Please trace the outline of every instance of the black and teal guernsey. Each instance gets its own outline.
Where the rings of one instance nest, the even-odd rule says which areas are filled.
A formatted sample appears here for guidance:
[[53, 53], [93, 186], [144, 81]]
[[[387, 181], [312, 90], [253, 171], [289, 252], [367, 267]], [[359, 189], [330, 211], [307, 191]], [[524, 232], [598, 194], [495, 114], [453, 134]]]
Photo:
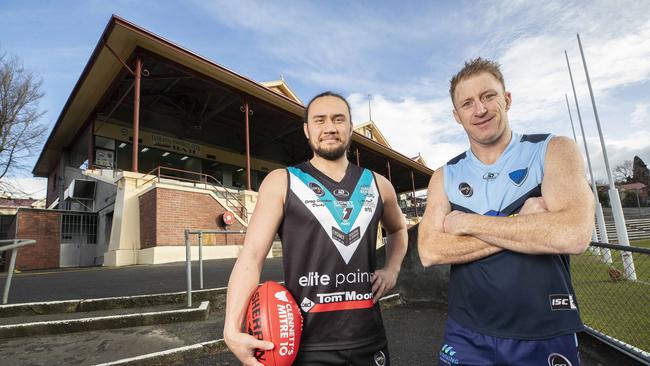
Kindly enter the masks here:
[[[578, 312], [577, 303], [571, 281], [569, 255], [531, 255], [504, 250], [496, 254], [465, 264], [452, 265], [449, 288], [449, 316], [462, 326], [489, 336], [527, 340], [541, 339], [578, 332], [583, 328]], [[544, 163], [547, 146], [553, 135], [548, 134], [520, 135], [513, 132], [510, 143], [496, 162], [490, 165], [483, 164], [470, 149], [448, 162], [444, 168], [444, 186], [452, 210], [491, 216], [509, 216], [518, 213], [528, 197], [541, 197], [541, 186], [544, 175]]]
[[301, 307], [304, 321], [300, 349], [304, 351], [315, 350], [335, 350], [356, 348], [375, 343], [381, 346], [387, 341], [378, 304], [372, 304], [371, 274], [375, 271], [375, 259], [378, 224], [383, 211], [383, 204], [373, 173], [369, 170], [349, 164], [344, 177], [339, 183], [317, 170], [309, 161], [287, 169], [288, 185], [284, 209], [284, 218], [279, 231], [282, 243], [285, 284]]

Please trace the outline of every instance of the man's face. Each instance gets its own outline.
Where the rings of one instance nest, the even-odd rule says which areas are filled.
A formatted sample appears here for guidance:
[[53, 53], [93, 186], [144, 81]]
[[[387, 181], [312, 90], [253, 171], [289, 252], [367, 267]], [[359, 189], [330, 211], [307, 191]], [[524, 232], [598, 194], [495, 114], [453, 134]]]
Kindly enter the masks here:
[[459, 82], [456, 87], [454, 95], [454, 117], [458, 123], [462, 125], [471, 140], [482, 145], [489, 145], [496, 142], [508, 129], [508, 118], [507, 113], [511, 104], [511, 94], [505, 91], [498, 79], [488, 72], [482, 72]]
[[336, 160], [342, 157], [346, 152], [351, 142], [352, 127], [347, 106], [344, 101], [336, 97], [328, 96], [316, 99], [310, 106], [307, 121], [304, 125], [304, 132], [309, 142], [311, 148], [315, 154], [328, 160]]

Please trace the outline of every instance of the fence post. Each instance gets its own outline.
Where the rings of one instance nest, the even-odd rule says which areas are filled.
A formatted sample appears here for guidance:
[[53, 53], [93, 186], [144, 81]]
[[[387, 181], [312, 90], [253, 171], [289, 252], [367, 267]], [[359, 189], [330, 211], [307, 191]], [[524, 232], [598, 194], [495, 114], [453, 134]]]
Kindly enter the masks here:
[[189, 231], [187, 228], [185, 231], [186, 261], [186, 265], [187, 287], [187, 307], [191, 307], [192, 305], [191, 277], [191, 252], [189, 236]]

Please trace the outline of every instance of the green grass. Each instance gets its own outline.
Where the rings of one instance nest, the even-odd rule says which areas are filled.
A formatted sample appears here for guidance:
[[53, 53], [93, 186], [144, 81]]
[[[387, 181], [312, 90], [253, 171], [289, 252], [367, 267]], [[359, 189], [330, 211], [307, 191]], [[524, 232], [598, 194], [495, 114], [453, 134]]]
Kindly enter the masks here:
[[[610, 266], [606, 264], [599, 257], [589, 250], [583, 254], [572, 258], [572, 273], [574, 286], [579, 304], [583, 321], [588, 326], [646, 351], [650, 351], [650, 338], [647, 333], [650, 328], [650, 255], [640, 254], [633, 254], [637, 281], [620, 280], [615, 281], [610, 278], [609, 272], [610, 268], [615, 268], [624, 274], [620, 251], [611, 250], [613, 262]], [[633, 243], [632, 245], [650, 247], [650, 240]]]
[[645, 239], [647, 240], [641, 240], [631, 241], [630, 244], [632, 246], [647, 248], [650, 248], [650, 239]]

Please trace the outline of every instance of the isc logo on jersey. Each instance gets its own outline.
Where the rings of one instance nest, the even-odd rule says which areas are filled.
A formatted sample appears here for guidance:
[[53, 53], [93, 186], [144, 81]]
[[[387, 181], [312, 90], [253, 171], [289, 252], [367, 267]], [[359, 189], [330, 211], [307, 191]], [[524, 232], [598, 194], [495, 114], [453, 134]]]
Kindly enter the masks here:
[[577, 310], [574, 300], [572, 295], [568, 294], [555, 294], [550, 296], [550, 300], [551, 310]]

